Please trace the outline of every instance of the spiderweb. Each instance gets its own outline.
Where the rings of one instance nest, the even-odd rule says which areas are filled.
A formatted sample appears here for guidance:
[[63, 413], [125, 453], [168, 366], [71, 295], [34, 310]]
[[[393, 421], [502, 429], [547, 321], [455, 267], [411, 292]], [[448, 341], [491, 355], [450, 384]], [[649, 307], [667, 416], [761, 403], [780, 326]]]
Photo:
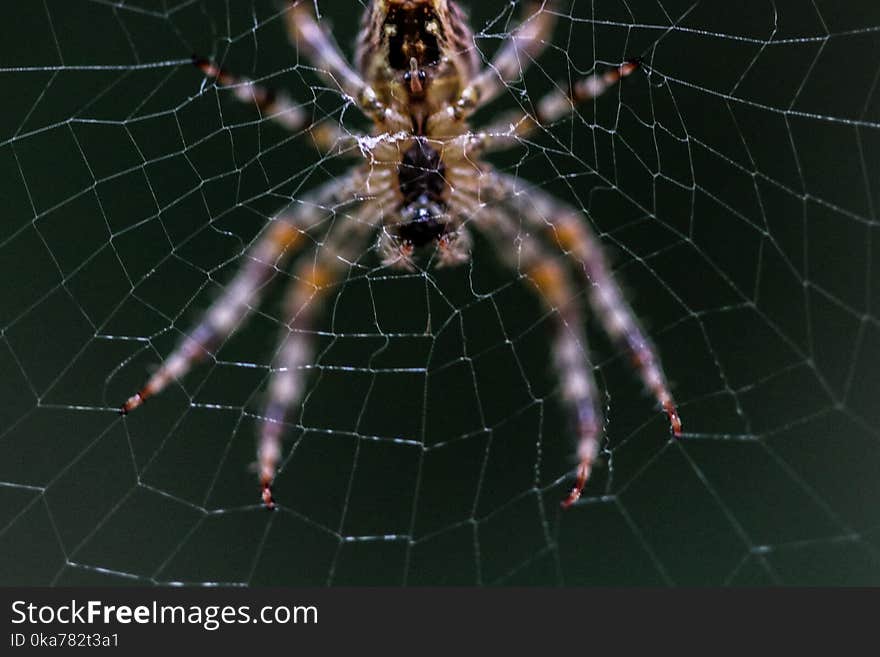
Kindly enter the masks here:
[[[553, 48], [475, 123], [489, 122], [499, 108], [527, 108], [553, 86], [639, 55], [645, 66], [620, 87], [492, 162], [587, 211], [637, 311], [658, 347], [680, 406], [687, 436], [676, 443], [625, 361], [585, 316], [606, 417], [603, 459], [578, 506], [563, 514], [557, 506], [571, 484], [573, 437], [548, 360], [552, 322], [529, 289], [478, 239], [473, 264], [449, 270], [390, 272], [367, 245], [324, 316], [306, 398], [286, 431], [284, 465], [276, 484], [279, 512], [261, 510], [250, 464], [290, 271], [277, 270], [268, 299], [212, 359], [127, 419], [115, 412], [217, 294], [270, 216], [355, 161], [317, 153], [308, 131], [327, 121], [364, 129], [357, 111], [288, 46], [279, 7], [268, 0], [54, 1], [6, 5], [0, 42], [4, 99], [0, 115], [3, 215], [0, 228], [0, 574], [3, 583], [418, 584], [727, 584], [880, 582], [880, 402], [880, 292], [876, 271], [880, 161], [880, 10], [874, 2], [760, 1], [742, 7], [703, 2], [563, 2]], [[192, 51], [210, 56], [228, 69], [290, 92], [314, 120], [307, 132], [291, 135], [204, 78], [188, 61]], [[518, 2], [473, 2], [476, 47], [488, 59], [514, 26]], [[362, 4], [319, 2], [324, 18], [349, 53]]]

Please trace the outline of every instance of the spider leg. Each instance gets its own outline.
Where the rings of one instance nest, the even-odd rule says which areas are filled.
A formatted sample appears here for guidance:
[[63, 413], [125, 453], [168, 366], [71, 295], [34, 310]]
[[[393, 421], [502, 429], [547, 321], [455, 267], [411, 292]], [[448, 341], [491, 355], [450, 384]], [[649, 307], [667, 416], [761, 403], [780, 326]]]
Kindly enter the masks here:
[[495, 99], [511, 81], [516, 80], [545, 49], [556, 23], [555, 0], [529, 0], [523, 3], [522, 17], [519, 25], [505, 41], [501, 48], [488, 65], [482, 69], [462, 91], [458, 100], [449, 108], [456, 119], [465, 119], [477, 109]]
[[291, 288], [285, 300], [286, 325], [282, 327], [281, 345], [275, 359], [262, 420], [257, 451], [259, 479], [263, 504], [270, 509], [276, 507], [271, 488], [281, 456], [281, 441], [285, 420], [291, 407], [302, 398], [304, 387], [303, 369], [313, 362], [315, 321], [330, 293], [361, 254], [379, 219], [380, 212], [375, 202], [365, 203], [355, 215], [342, 218], [335, 224], [313, 259], [305, 260], [298, 265]]
[[345, 94], [353, 99], [370, 116], [380, 120], [388, 109], [379, 99], [375, 91], [349, 63], [338, 47], [329, 37], [326, 32], [318, 23], [314, 14], [312, 0], [290, 0], [285, 17], [291, 42], [311, 61], [319, 73], [332, 84], [338, 86]]
[[581, 268], [589, 284], [589, 301], [607, 334], [627, 352], [645, 387], [654, 397], [668, 417], [673, 435], [679, 437], [682, 432], [681, 420], [656, 350], [640, 326], [637, 318], [611, 274], [599, 241], [589, 228], [582, 213], [562, 203], [540, 189], [531, 188], [526, 191], [520, 188], [520, 181], [511, 176], [495, 172], [488, 174], [492, 182], [485, 190], [491, 194], [493, 189], [504, 190], [499, 201], [516, 212], [527, 226], [545, 235]]
[[259, 300], [263, 286], [269, 281], [278, 268], [305, 240], [305, 230], [315, 225], [328, 211], [324, 208], [351, 198], [363, 184], [360, 176], [354, 175], [342, 181], [335, 181], [320, 188], [308, 200], [275, 218], [245, 256], [245, 263], [220, 296], [209, 308], [201, 320], [184, 338], [139, 391], [127, 399], [119, 411], [124, 415], [138, 408], [148, 399], [158, 394], [172, 382], [185, 376], [194, 364], [205, 359], [234, 331]]
[[559, 88], [540, 99], [536, 105], [533, 113], [513, 111], [505, 114], [475, 135], [470, 135], [469, 152], [486, 153], [507, 149], [536, 133], [541, 128], [552, 124], [572, 112], [576, 107], [600, 96], [639, 68], [639, 64], [633, 60], [600, 74], [594, 74], [578, 80], [568, 89]]
[[323, 121], [312, 126], [308, 126], [309, 116], [302, 108], [294, 103], [288, 94], [253, 82], [247, 78], [232, 74], [208, 59], [193, 55], [193, 62], [206, 76], [214, 78], [221, 87], [230, 88], [239, 102], [255, 104], [263, 117], [274, 121], [291, 132], [297, 132], [307, 127], [319, 150], [326, 152], [333, 150], [344, 150], [357, 143], [356, 136], [346, 133], [337, 122], [331, 120]]
[[553, 359], [561, 379], [563, 398], [571, 408], [576, 422], [578, 438], [577, 451], [578, 464], [575, 484], [561, 506], [567, 509], [579, 499], [600, 450], [599, 438], [602, 426], [602, 413], [596, 402], [597, 397], [595, 380], [591, 368], [582, 317], [582, 307], [578, 292], [572, 281], [570, 272], [561, 259], [561, 255], [552, 253], [543, 243], [522, 231], [509, 214], [500, 210], [482, 214], [473, 224], [493, 243], [496, 252], [510, 267], [519, 271], [534, 284], [545, 307], [552, 312], [556, 323], [553, 345]]

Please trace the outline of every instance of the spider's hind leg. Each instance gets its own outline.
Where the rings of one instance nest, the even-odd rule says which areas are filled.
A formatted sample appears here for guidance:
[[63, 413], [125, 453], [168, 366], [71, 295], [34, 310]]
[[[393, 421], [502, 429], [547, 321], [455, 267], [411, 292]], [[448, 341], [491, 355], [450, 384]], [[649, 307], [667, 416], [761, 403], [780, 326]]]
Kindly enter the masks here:
[[303, 369], [313, 362], [316, 321], [330, 293], [342, 279], [345, 272], [364, 250], [379, 214], [375, 203], [366, 203], [356, 214], [339, 218], [313, 259], [306, 259], [298, 265], [285, 304], [286, 324], [282, 327], [281, 346], [276, 355], [270, 380], [260, 433], [257, 452], [259, 479], [263, 504], [269, 509], [274, 509], [276, 504], [271, 489], [281, 457], [281, 438], [290, 409], [302, 399], [305, 385]]
[[590, 303], [605, 331], [611, 339], [627, 352], [647, 391], [651, 393], [668, 418], [673, 435], [680, 438], [682, 431], [681, 420], [656, 350], [642, 328], [633, 310], [624, 298], [622, 291], [612, 276], [602, 250], [602, 245], [590, 229], [583, 214], [557, 200], [542, 190], [535, 188], [523, 190], [519, 179], [495, 172], [492, 176], [492, 189], [501, 192], [499, 200], [522, 217], [524, 224], [557, 245], [583, 273], [588, 285]]
[[560, 255], [552, 253], [544, 244], [521, 230], [508, 214], [497, 211], [483, 213], [474, 223], [492, 242], [498, 255], [512, 268], [519, 271], [534, 284], [545, 307], [552, 312], [556, 323], [553, 341], [553, 356], [555, 368], [559, 374], [563, 398], [571, 410], [578, 438], [576, 452], [578, 461], [575, 482], [567, 497], [560, 504], [567, 509], [580, 498], [600, 451], [600, 437], [602, 430], [602, 413], [596, 402], [597, 390], [590, 363], [582, 316], [582, 304], [568, 268]]
[[172, 382], [185, 376], [195, 364], [210, 356], [241, 323], [260, 300], [262, 289], [288, 257], [305, 241], [305, 231], [315, 226], [327, 212], [326, 207], [351, 199], [362, 186], [362, 181], [357, 174], [344, 179], [332, 181], [315, 191], [290, 210], [277, 216], [247, 253], [242, 267], [206, 312], [201, 320], [184, 338], [139, 391], [127, 399], [119, 411], [124, 415], [138, 408], [148, 399], [158, 394]]
[[224, 290], [223, 294], [213, 303], [202, 319], [186, 336], [139, 391], [127, 399], [120, 409], [121, 414], [125, 415], [139, 407], [148, 399], [163, 391], [172, 381], [182, 378], [194, 364], [206, 358], [217, 349], [249, 313], [251, 308], [259, 299], [261, 289], [270, 279], [279, 265], [301, 240], [303, 234], [283, 217], [276, 220], [254, 246], [246, 256], [246, 263]]

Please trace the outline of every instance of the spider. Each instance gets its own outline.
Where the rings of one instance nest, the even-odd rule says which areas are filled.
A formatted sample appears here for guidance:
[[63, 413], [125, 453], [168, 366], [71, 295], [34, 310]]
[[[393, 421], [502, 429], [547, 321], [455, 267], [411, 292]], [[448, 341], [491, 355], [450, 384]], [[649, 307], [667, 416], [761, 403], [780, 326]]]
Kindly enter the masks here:
[[[554, 0], [525, 0], [519, 24], [488, 66], [483, 67], [464, 13], [453, 0], [370, 0], [364, 14], [353, 68], [318, 21], [311, 1], [288, 2], [283, 13], [291, 41], [329, 83], [335, 86], [373, 122], [372, 135], [353, 135], [336, 125], [311, 131], [319, 148], [331, 152], [354, 151], [365, 160], [346, 175], [320, 186], [268, 222], [234, 277], [204, 315], [137, 393], [123, 403], [121, 414], [130, 413], [213, 353], [248, 315], [274, 271], [307, 241], [305, 233], [344, 208], [347, 216], [331, 225], [314, 257], [299, 260], [285, 303], [286, 322], [272, 369], [258, 441], [257, 463], [262, 502], [269, 510], [277, 506], [271, 488], [281, 456], [281, 437], [289, 410], [301, 400], [304, 389], [303, 370], [314, 356], [313, 333], [322, 305], [366, 244], [374, 238], [384, 266], [411, 269], [417, 252], [431, 249], [435, 266], [457, 265], [471, 258], [471, 230], [482, 232], [504, 261], [531, 282], [556, 323], [552, 349], [564, 400], [571, 411], [577, 434], [577, 466], [571, 491], [561, 503], [567, 509], [579, 499], [599, 452], [602, 420], [581, 317], [579, 286], [588, 286], [588, 300], [609, 337], [627, 352], [644, 385], [668, 417], [674, 437], [681, 436], [681, 422], [657, 354], [610, 273], [602, 248], [582, 213], [537, 188], [522, 189], [518, 179], [495, 170], [482, 156], [510, 147], [610, 88], [639, 68], [635, 61], [586, 77], [539, 100], [533, 113], [504, 115], [486, 129], [473, 131], [468, 120], [477, 109], [493, 101], [546, 47], [555, 23]], [[308, 117], [289, 97], [229, 73], [205, 58], [194, 57], [194, 64], [220, 85], [232, 88], [238, 100], [255, 103], [264, 116], [293, 131], [308, 128]]]

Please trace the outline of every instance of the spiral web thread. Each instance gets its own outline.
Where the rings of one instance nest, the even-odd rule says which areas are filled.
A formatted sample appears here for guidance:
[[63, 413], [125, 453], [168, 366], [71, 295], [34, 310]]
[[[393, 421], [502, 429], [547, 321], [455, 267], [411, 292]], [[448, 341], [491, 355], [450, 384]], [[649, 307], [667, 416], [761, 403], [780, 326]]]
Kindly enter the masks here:
[[[127, 419], [116, 410], [212, 301], [270, 216], [357, 161], [315, 151], [309, 132], [327, 121], [363, 130], [357, 111], [288, 46], [279, 7], [268, 1], [45, 2], [7, 10], [0, 77], [7, 87], [0, 132], [4, 209], [0, 229], [0, 575], [3, 583], [382, 584], [676, 584], [877, 583], [880, 578], [880, 430], [880, 314], [876, 268], [880, 166], [880, 11], [868, 2], [844, 10], [830, 3], [756, 2], [743, 11], [700, 2], [564, 2], [552, 48], [476, 124], [486, 123], [503, 108], [528, 108], [554, 86], [639, 56], [644, 67], [615, 90], [492, 162], [501, 170], [537, 184], [586, 212], [661, 355], [681, 406], [686, 436], [675, 442], [623, 359], [585, 316], [606, 416], [603, 459], [578, 506], [563, 514], [557, 505], [571, 483], [573, 438], [548, 359], [550, 320], [521, 276], [502, 267], [485, 242], [477, 240], [472, 265], [400, 274], [383, 268], [369, 243], [324, 315], [316, 364], [306, 372], [308, 393], [287, 430], [274, 514], [261, 509], [250, 465], [290, 267], [277, 270], [266, 302], [209, 362]], [[293, 96], [314, 119], [305, 132], [291, 135], [205, 78], [189, 62], [193, 51]], [[477, 45], [486, 61], [514, 27], [519, 3], [485, 2], [471, 10]], [[320, 1], [323, 19], [349, 54], [358, 13]]]

